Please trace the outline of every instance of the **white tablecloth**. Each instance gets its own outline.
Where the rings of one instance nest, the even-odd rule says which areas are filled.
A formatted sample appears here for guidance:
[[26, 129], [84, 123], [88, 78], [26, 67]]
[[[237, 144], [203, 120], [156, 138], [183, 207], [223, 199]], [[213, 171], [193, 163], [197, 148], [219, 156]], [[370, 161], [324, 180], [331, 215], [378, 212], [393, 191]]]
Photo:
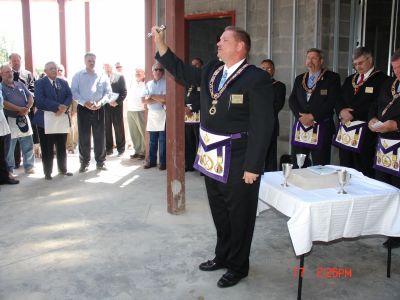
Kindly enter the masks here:
[[350, 182], [345, 188], [348, 194], [337, 194], [339, 188], [331, 188], [315, 190], [304, 190], [297, 186], [282, 187], [283, 177], [282, 172], [267, 172], [262, 176], [259, 194], [259, 212], [268, 208], [268, 204], [290, 218], [287, 224], [296, 256], [307, 253], [311, 250], [313, 241], [321, 241], [326, 242], [341, 238], [348, 238], [376, 234], [388, 236], [400, 236], [400, 190], [390, 185], [371, 179], [352, 169], [347, 169], [352, 175]]

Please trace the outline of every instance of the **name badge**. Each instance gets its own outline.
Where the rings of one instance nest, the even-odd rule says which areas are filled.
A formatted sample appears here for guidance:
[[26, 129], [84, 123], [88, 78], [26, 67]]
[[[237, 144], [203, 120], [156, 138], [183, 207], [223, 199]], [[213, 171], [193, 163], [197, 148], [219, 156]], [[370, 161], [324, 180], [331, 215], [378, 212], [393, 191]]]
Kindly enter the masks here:
[[373, 87], [365, 87], [365, 93], [373, 93]]
[[243, 95], [241, 94], [232, 94], [230, 98], [231, 98], [230, 100], [232, 104], [243, 104]]
[[197, 91], [200, 92], [200, 87], [197, 87]]
[[321, 89], [320, 91], [320, 95], [328, 95], [328, 93], [327, 89]]

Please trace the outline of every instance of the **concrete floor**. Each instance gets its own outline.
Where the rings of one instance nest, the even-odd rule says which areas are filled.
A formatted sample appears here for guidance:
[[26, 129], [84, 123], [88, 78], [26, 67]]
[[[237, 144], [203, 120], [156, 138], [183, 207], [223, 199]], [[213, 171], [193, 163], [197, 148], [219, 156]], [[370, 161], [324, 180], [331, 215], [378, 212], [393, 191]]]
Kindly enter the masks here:
[[[87, 174], [78, 174], [78, 155], [69, 155], [69, 170], [75, 173], [73, 177], [55, 176], [51, 182], [44, 180], [40, 161], [36, 165], [37, 173], [29, 176], [16, 171], [21, 182], [18, 186], [1, 186], [0, 197], [0, 299], [195, 299], [199, 300], [210, 299], [297, 299], [297, 279], [293, 273], [299, 262], [294, 255], [286, 225], [287, 218], [274, 210], [263, 212], [257, 220], [251, 255], [251, 268], [249, 276], [234, 287], [221, 290], [215, 284], [224, 271], [202, 272], [198, 270], [198, 264], [206, 259], [213, 258], [215, 232], [208, 206], [202, 177], [195, 173], [188, 173], [186, 179], [186, 214], [176, 216], [166, 213], [166, 173], [157, 169], [143, 170], [138, 162], [131, 161], [126, 153], [124, 158], [109, 157], [106, 163], [110, 170], [97, 173], [93, 164]], [[386, 250], [381, 247], [384, 237], [374, 237], [314, 245], [313, 251], [306, 257], [302, 299], [400, 299], [400, 249], [393, 250], [392, 279], [386, 278]], [[321, 268], [351, 268], [352, 278], [318, 278], [315, 272]]]

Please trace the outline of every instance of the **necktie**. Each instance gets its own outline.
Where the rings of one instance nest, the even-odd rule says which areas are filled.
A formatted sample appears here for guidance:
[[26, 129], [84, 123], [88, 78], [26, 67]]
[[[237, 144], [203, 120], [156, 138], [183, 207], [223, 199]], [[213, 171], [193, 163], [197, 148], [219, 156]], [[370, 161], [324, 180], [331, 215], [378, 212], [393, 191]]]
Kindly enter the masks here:
[[314, 86], [315, 82], [315, 75], [313, 74], [309, 76], [307, 84], [308, 86], [308, 88], [312, 88]]
[[359, 80], [358, 83], [359, 84], [363, 83], [364, 79], [364, 74], [360, 74]]
[[228, 73], [226, 69], [225, 69], [221, 78], [218, 88], [218, 90], [220, 90], [226, 81]]
[[58, 90], [56, 85], [56, 81], [54, 80], [52, 84], [56, 94], [58, 97]]

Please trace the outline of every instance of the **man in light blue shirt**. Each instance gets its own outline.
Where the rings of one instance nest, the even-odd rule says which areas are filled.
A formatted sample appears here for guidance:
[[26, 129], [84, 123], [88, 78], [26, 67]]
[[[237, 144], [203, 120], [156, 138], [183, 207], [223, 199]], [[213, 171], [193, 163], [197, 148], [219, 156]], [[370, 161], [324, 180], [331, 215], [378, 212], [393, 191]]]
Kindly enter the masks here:
[[156, 166], [157, 162], [157, 151], [159, 147], [159, 170], [166, 170], [166, 142], [165, 127], [166, 115], [164, 107], [166, 96], [165, 98], [166, 90], [166, 82], [164, 76], [164, 69], [159, 63], [155, 63], [152, 67], [152, 74], [154, 79], [146, 83], [146, 85], [142, 99], [143, 103], [147, 105], [148, 110], [147, 125], [147, 130], [149, 133], [149, 161], [144, 166], [145, 170]]
[[82, 173], [87, 171], [90, 160], [91, 138], [91, 132], [93, 132], [94, 151], [97, 170], [107, 170], [104, 163], [106, 158], [105, 145], [105, 124], [104, 111], [102, 99], [112, 91], [109, 79], [105, 74], [100, 74], [95, 71], [96, 56], [92, 53], [87, 53], [84, 57], [86, 68], [75, 74], [73, 78], [71, 87], [73, 98], [77, 100], [79, 105], [77, 111], [78, 123], [79, 145], [80, 162], [81, 166], [78, 172]]

